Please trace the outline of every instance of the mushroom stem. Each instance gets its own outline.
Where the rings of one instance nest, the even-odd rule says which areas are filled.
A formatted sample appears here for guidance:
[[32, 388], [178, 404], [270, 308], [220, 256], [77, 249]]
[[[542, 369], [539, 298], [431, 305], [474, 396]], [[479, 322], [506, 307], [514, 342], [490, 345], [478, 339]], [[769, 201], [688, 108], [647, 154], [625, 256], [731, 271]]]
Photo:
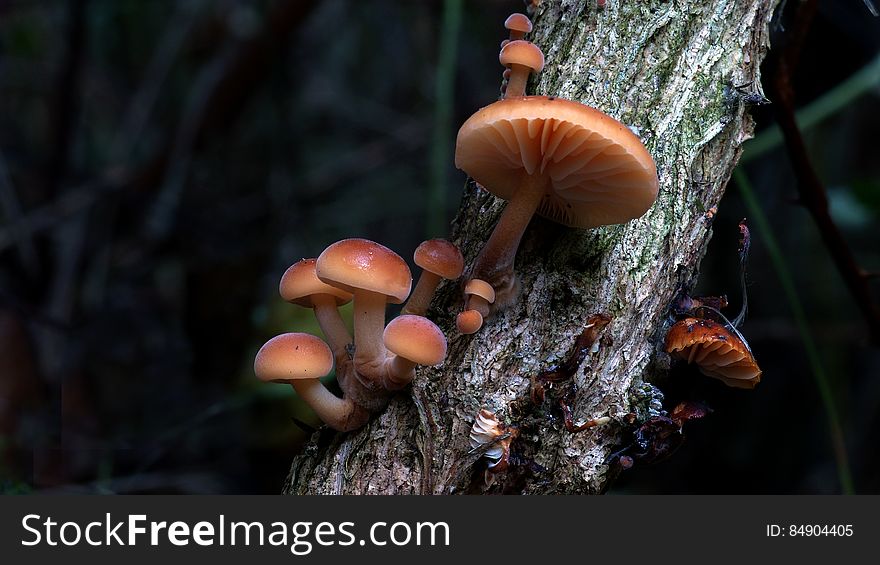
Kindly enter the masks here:
[[354, 331], [355, 353], [354, 358], [356, 372], [367, 381], [376, 385], [380, 384], [382, 377], [382, 370], [386, 357], [386, 351], [383, 341], [383, 336], [385, 321], [386, 296], [378, 293], [357, 290], [354, 294]]
[[441, 276], [426, 270], [423, 270], [417, 283], [410, 297], [402, 310], [401, 314], [410, 314], [423, 316], [427, 310], [433, 297], [435, 291], [441, 280]]
[[348, 399], [342, 399], [332, 394], [319, 379], [301, 379], [291, 381], [292, 386], [303, 400], [314, 410], [321, 420], [334, 429], [343, 432], [355, 430], [363, 426], [369, 420], [369, 413], [364, 409]]
[[416, 363], [399, 355], [394, 355], [387, 361], [387, 369], [385, 377], [385, 388], [389, 390], [399, 390], [406, 387], [413, 379], [415, 375], [414, 370]]
[[319, 294], [312, 297], [315, 315], [322, 330], [335, 356], [343, 355], [347, 347], [352, 342], [352, 338], [337, 308], [335, 298], [327, 294]]
[[[514, 287], [513, 270], [514, 260], [523, 234], [546, 192], [547, 181], [542, 175], [530, 175], [523, 178], [519, 188], [508, 203], [490, 237], [481, 251], [474, 264], [471, 277], [482, 279], [491, 284], [498, 294]], [[504, 304], [504, 300], [499, 298], [495, 301]]]
[[478, 311], [482, 317], [485, 318], [489, 315], [490, 309], [490, 303], [484, 297], [474, 294], [470, 294], [467, 298], [465, 305], [466, 309]]
[[529, 76], [532, 71], [530, 67], [518, 64], [512, 64], [510, 67], [510, 77], [506, 86], [504, 98], [520, 97], [524, 96]]

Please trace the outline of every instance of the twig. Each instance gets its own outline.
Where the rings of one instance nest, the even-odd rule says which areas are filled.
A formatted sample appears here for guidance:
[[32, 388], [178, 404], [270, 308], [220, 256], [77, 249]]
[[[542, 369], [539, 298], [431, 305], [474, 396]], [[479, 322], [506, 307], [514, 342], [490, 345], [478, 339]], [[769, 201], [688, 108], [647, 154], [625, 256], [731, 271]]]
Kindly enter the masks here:
[[794, 98], [791, 82], [791, 75], [798, 62], [802, 43], [812, 20], [816, 7], [816, 0], [809, 0], [800, 5], [792, 34], [792, 39], [783, 56], [772, 84], [777, 112], [777, 118], [796, 177], [801, 202], [809, 211], [833, 260], [868, 324], [872, 341], [880, 346], [880, 309], [872, 294], [865, 278], [843, 235], [830, 216], [825, 189], [813, 167], [796, 121], [794, 107]]
[[29, 275], [34, 276], [39, 268], [39, 261], [36, 249], [29, 234], [23, 230], [20, 221], [22, 217], [22, 212], [19, 201], [10, 177], [4, 156], [0, 152], [0, 203], [2, 207], [5, 220], [10, 227], [11, 237], [15, 242], [22, 264]]
[[225, 129], [244, 106], [247, 99], [255, 91], [261, 75], [266, 72], [274, 56], [285, 44], [287, 37], [315, 6], [314, 2], [289, 0], [279, 3], [266, 15], [263, 29], [232, 52], [222, 54], [202, 73], [188, 106], [188, 112], [166, 149], [155, 159], [160, 166], [158, 179], [162, 186], [156, 204], [147, 216], [145, 228], [149, 239], [163, 239], [173, 223], [192, 155], [216, 129]]
[[845, 438], [829, 380], [826, 374], [804, 310], [797, 293], [794, 281], [768, 221], [756, 199], [747, 177], [741, 168], [734, 171], [734, 180], [739, 188], [750, 214], [761, 235], [760, 239], [767, 250], [776, 271], [806, 351], [813, 378], [819, 392], [826, 415], [842, 493], [852, 494], [854, 489], [849, 467]]
[[60, 67], [61, 73], [55, 86], [56, 96], [52, 106], [54, 127], [51, 153], [46, 171], [46, 194], [50, 198], [54, 195], [66, 172], [68, 161], [70, 144], [75, 130], [79, 84], [81, 76], [81, 66], [86, 40], [86, 0], [74, 0], [69, 3], [66, 36], [66, 46], [64, 59]]
[[[746, 271], [749, 252], [751, 239], [749, 230], [745, 218], [739, 223], [740, 237], [739, 249], [740, 263], [740, 278], [742, 303], [740, 312], [732, 322], [734, 329], [740, 327], [744, 321], [748, 310], [748, 296], [746, 280]], [[743, 338], [743, 343], [747, 343]]]
[[118, 133], [112, 149], [114, 160], [123, 162], [128, 159], [132, 150], [142, 135], [144, 129], [147, 124], [161, 88], [196, 21], [201, 9], [205, 5], [202, 0], [179, 3], [177, 10], [158, 44], [136, 92], [126, 110], [124, 123]]
[[20, 218], [10, 220], [10, 225], [4, 229], [0, 229], [0, 252], [15, 244], [16, 237], [27, 237], [31, 238], [44, 231], [51, 229], [70, 216], [88, 209], [94, 203], [108, 192], [121, 188], [124, 183], [114, 183], [98, 181], [84, 184], [68, 190], [61, 196], [51, 203], [37, 209]]

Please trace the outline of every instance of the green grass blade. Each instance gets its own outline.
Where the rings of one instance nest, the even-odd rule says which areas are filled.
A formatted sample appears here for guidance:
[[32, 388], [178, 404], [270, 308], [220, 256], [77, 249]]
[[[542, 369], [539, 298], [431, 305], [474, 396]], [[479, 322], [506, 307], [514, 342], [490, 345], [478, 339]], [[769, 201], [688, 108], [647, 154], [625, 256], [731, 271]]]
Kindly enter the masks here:
[[430, 185], [427, 201], [427, 237], [436, 237], [447, 233], [446, 194], [448, 187], [446, 172], [452, 159], [452, 142], [451, 119], [454, 94], [455, 74], [459, 30], [461, 25], [462, 0], [444, 0], [443, 20], [435, 82], [435, 100], [433, 132], [431, 147]]
[[[796, 113], [796, 120], [800, 130], [805, 131], [836, 113], [873, 88], [880, 85], [880, 54], [871, 61], [871, 62], [829, 91]], [[781, 144], [782, 140], [781, 130], [774, 124], [746, 143], [740, 163], [745, 163], [770, 151]]]
[[797, 293], [794, 281], [768, 220], [756, 198], [746, 174], [739, 168], [734, 171], [733, 176], [749, 212], [752, 222], [761, 234], [760, 239], [767, 251], [778, 277], [805, 349], [813, 378], [818, 389], [828, 422], [841, 490], [845, 494], [851, 494], [855, 492], [849, 466], [844, 434], [828, 377], [822, 364], [818, 349], [809, 327], [806, 314]]

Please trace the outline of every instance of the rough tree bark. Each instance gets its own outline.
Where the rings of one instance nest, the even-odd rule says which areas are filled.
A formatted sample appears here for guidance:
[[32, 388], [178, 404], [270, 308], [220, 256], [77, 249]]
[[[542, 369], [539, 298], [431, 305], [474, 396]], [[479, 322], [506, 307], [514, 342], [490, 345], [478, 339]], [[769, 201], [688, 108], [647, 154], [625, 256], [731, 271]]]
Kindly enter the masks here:
[[[395, 398], [385, 412], [360, 431], [347, 434], [318, 433], [294, 461], [284, 492], [293, 494], [434, 493], [497, 492], [539, 494], [603, 492], [610, 478], [608, 456], [630, 436], [633, 425], [620, 416], [632, 412], [642, 421], [658, 408], [663, 395], [647, 382], [667, 364], [660, 345], [669, 320], [667, 308], [679, 289], [691, 287], [711, 233], [711, 210], [719, 203], [744, 141], [753, 133], [746, 103], [760, 93], [759, 66], [768, 47], [768, 25], [777, 0], [611, 0], [600, 10], [594, 0], [543, 0], [536, 9], [533, 41], [544, 50], [548, 64], [530, 91], [573, 99], [599, 108], [633, 128], [656, 160], [660, 182], [659, 199], [644, 217], [627, 224], [591, 230], [566, 229], [540, 218], [531, 222], [515, 266], [523, 287], [518, 304], [493, 318], [475, 336], [460, 336], [455, 331], [454, 315], [462, 308], [459, 285], [444, 285], [429, 314], [450, 336], [449, 356], [440, 369], [420, 369], [411, 393]], [[600, 350], [589, 354], [573, 376], [575, 422], [610, 414], [612, 423], [576, 434], [566, 433], [551, 395], [540, 408], [529, 400], [530, 378], [566, 360], [591, 314], [608, 314], [612, 320], [600, 335]], [[497, 475], [489, 486], [484, 477], [485, 463], [469, 452], [468, 433], [480, 407], [495, 411], [504, 424], [520, 426], [522, 432], [513, 444], [516, 453], [530, 464]], [[493, 227], [504, 203], [468, 182], [452, 234], [471, 262]]]

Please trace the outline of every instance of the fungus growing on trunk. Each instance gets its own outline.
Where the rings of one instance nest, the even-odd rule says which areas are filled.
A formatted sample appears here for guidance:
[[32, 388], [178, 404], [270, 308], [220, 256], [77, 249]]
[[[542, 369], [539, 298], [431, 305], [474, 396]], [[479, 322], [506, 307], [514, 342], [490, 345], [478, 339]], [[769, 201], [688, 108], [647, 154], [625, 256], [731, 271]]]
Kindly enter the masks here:
[[[481, 409], [474, 421], [469, 436], [469, 442], [471, 449], [478, 449], [486, 445], [490, 445], [483, 455], [488, 461], [488, 471], [492, 473], [504, 472], [508, 467], [511, 444], [518, 434], [518, 428], [502, 426], [495, 413], [485, 409]], [[504, 434], [508, 434], [506, 438], [501, 439]]]
[[478, 111], [463, 124], [458, 133], [455, 158], [456, 166], [493, 194], [508, 201], [497, 225], [473, 265], [469, 276], [487, 281], [494, 288], [496, 295], [495, 309], [502, 308], [514, 301], [517, 287], [513, 267], [517, 249], [525, 230], [535, 212], [568, 227], [587, 228], [625, 222], [642, 216], [655, 201], [658, 191], [658, 178], [653, 160], [639, 139], [624, 125], [594, 108], [573, 101], [543, 96], [527, 96], [501, 100]]
[[425, 314], [441, 279], [454, 280], [459, 278], [463, 272], [464, 262], [461, 252], [455, 245], [445, 239], [431, 239], [420, 244], [414, 252], [414, 263], [423, 269], [419, 279], [408, 301], [402, 310], [402, 314], [411, 314], [421, 316]]
[[264, 382], [290, 383], [302, 399], [314, 410], [321, 420], [338, 431], [350, 431], [365, 425], [370, 415], [365, 409], [348, 399], [341, 399], [328, 391], [319, 378], [330, 373], [333, 367], [333, 354], [325, 342], [319, 338], [306, 333], [285, 333], [271, 339], [260, 349], [255, 358], [254, 369], [256, 376]]
[[673, 312], [684, 312], [688, 317], [678, 321], [669, 329], [665, 341], [665, 351], [696, 365], [702, 374], [722, 380], [727, 386], [752, 389], [760, 382], [761, 372], [746, 340], [737, 328], [745, 318], [748, 303], [745, 273], [750, 245], [750, 233], [744, 218], [739, 224], [740, 239], [739, 243], [740, 277], [742, 300], [741, 311], [731, 323], [720, 310], [728, 304], [726, 298], [706, 297], [695, 299], [682, 295], [673, 306]]
[[398, 255], [386, 247], [370, 240], [353, 238], [334, 243], [322, 252], [316, 263], [316, 272], [319, 279], [330, 285], [352, 293], [354, 297], [354, 330], [355, 352], [354, 359], [356, 374], [366, 380], [365, 384], [372, 388], [380, 386], [383, 378], [386, 353], [382, 338], [385, 322], [385, 309], [388, 302], [399, 304], [404, 302], [409, 294], [412, 283], [411, 273], [405, 261]]
[[544, 65], [544, 56], [541, 50], [530, 42], [523, 40], [515, 40], [507, 43], [503, 46], [499, 55], [499, 60], [503, 66], [508, 67], [510, 71], [509, 77], [505, 77], [507, 82], [503, 89], [505, 98], [519, 97], [524, 96], [529, 74], [541, 72]]
[[723, 325], [709, 319], [686, 318], [675, 323], [667, 334], [665, 342], [665, 351], [690, 363], [695, 363], [701, 373], [720, 380], [730, 387], [752, 389], [759, 383], [762, 373], [747, 343], [735, 331], [731, 331]]
[[495, 292], [492, 285], [480, 279], [472, 279], [467, 282], [464, 289], [465, 299], [465, 310], [458, 315], [457, 320], [457, 327], [461, 334], [469, 334], [474, 333], [481, 327], [483, 319], [489, 314], [491, 304], [495, 302]]
[[396, 390], [404, 387], [414, 379], [414, 369], [416, 365], [434, 366], [440, 364], [445, 360], [447, 348], [446, 338], [438, 326], [423, 316], [404, 314], [393, 319], [385, 329], [383, 338], [385, 346], [394, 355], [389, 359], [385, 385], [387, 390]]
[[524, 39], [525, 34], [532, 32], [532, 23], [528, 17], [521, 13], [513, 13], [504, 21], [504, 27], [510, 31], [509, 40], [511, 41]]
[[[622, 223], [642, 216], [656, 200], [659, 184], [653, 159], [636, 135], [618, 121], [595, 109], [577, 102], [545, 96], [524, 96], [528, 75], [543, 69], [544, 55], [536, 45], [520, 39], [504, 42], [498, 60], [510, 70], [504, 98], [477, 111], [460, 128], [456, 141], [455, 164], [477, 183], [493, 194], [508, 201], [499, 221], [471, 269], [470, 277], [488, 282], [494, 289], [496, 297], [494, 309], [504, 308], [515, 299], [519, 287], [512, 269], [522, 235], [535, 212], [568, 227], [586, 228]], [[476, 331], [483, 323], [467, 305], [466, 314], [458, 325]]]
[[[523, 14], [519, 13], [514, 13], [509, 16], [504, 24], [505, 28], [509, 30], [510, 34], [508, 39], [504, 39], [501, 43], [502, 51], [511, 41], [522, 40], [526, 33], [532, 32], [532, 24], [529, 18]], [[503, 81], [501, 88], [502, 97], [506, 92], [511, 73], [509, 66], [505, 65], [505, 69], [502, 76]], [[543, 55], [541, 55], [541, 65], [543, 68]]]
[[322, 331], [328, 340], [337, 359], [346, 353], [346, 347], [352, 342], [352, 338], [337, 308], [352, 301], [352, 294], [323, 282], [316, 276], [316, 259], [308, 258], [299, 261], [288, 268], [283, 275], [279, 284], [279, 293], [285, 301], [304, 307], [313, 309]]

